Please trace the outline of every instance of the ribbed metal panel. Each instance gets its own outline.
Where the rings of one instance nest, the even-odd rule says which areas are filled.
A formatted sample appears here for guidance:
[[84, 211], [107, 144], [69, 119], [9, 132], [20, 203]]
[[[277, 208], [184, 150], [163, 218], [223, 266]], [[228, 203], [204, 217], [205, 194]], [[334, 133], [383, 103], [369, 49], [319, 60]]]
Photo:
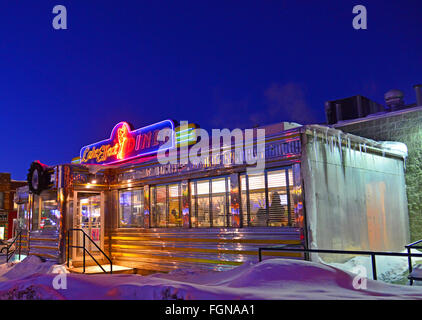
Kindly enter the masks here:
[[[300, 245], [300, 228], [245, 228], [235, 229], [231, 228], [183, 229], [165, 229], [125, 230], [119, 229], [112, 232], [106, 239], [105, 247], [110, 248], [113, 260], [120, 265], [131, 267], [161, 271], [167, 271], [178, 268], [202, 268], [216, 270], [230, 269], [247, 261], [258, 262], [258, 247], [287, 244], [292, 245]], [[264, 259], [279, 257], [303, 258], [300, 253], [265, 252]]]

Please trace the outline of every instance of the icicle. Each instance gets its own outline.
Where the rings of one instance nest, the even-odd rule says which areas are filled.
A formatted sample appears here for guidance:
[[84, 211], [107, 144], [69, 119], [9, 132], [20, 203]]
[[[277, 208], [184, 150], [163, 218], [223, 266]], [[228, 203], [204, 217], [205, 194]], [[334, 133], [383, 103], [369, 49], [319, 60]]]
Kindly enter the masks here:
[[347, 141], [349, 156], [350, 160], [352, 155], [351, 142], [350, 138], [348, 135]]
[[315, 161], [318, 162], [318, 154], [317, 145], [318, 147], [317, 140], [317, 134], [315, 128], [313, 132], [314, 136], [314, 147], [315, 157]]
[[364, 151], [366, 154], [367, 146], [366, 148], [366, 144], [365, 142], [363, 146], [364, 147]]
[[341, 134], [339, 131], [338, 136], [338, 141], [339, 147], [341, 150]]
[[342, 155], [342, 150], [341, 135], [339, 131], [338, 138], [338, 148], [340, 157], [340, 161], [341, 163], [343, 162]]
[[328, 132], [329, 128], [327, 126], [326, 129], [326, 135], [325, 133], [326, 139], [326, 144], [328, 144]]

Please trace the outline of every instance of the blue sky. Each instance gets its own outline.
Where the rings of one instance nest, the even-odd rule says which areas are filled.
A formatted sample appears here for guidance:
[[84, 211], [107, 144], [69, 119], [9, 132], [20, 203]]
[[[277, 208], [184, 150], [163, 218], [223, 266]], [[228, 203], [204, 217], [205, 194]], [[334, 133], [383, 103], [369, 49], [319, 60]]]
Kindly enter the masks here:
[[[422, 82], [422, 0], [388, 1], [292, 1], [127, 1], [4, 0], [0, 4], [0, 63], [2, 71], [0, 81], [1, 126], [4, 136], [0, 161], [0, 172], [11, 172], [14, 179], [24, 179], [31, 162], [36, 159], [51, 165], [69, 162], [83, 146], [108, 137], [113, 126], [120, 121], [129, 121], [137, 128], [165, 119], [188, 120], [207, 128], [241, 128], [280, 121], [325, 122], [324, 101], [360, 94], [383, 103], [383, 94], [392, 87], [404, 90], [406, 103], [415, 101], [412, 85]], [[53, 8], [57, 4], [66, 5], [68, 18], [68, 30], [54, 30], [52, 26]], [[354, 30], [352, 7], [358, 4], [365, 5], [368, 11], [368, 30]]]

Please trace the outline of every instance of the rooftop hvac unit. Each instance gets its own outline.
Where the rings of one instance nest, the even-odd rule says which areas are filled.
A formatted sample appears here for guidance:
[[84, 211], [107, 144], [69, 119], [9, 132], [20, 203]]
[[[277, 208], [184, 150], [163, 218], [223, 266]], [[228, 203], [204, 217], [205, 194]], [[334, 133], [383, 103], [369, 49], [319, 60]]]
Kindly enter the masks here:
[[326, 119], [328, 124], [334, 124], [341, 121], [350, 120], [368, 116], [368, 115], [384, 111], [384, 107], [382, 105], [375, 102], [363, 96], [358, 95], [347, 98], [331, 101], [326, 101], [325, 106]]

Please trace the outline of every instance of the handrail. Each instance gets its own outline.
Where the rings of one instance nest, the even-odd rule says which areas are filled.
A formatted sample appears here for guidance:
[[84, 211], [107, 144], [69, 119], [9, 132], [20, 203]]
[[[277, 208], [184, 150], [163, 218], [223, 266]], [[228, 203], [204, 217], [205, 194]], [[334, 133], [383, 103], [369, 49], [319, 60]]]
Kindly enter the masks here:
[[[107, 272], [102, 266], [86, 248], [86, 238], [90, 240], [90, 241], [103, 255], [109, 262], [110, 264], [110, 274], [112, 274], [112, 261], [108, 256], [95, 242], [83, 229], [79, 228], [72, 228], [67, 231], [67, 265], [69, 268], [70, 264], [70, 248], [78, 248], [83, 250], [83, 273], [85, 273], [86, 267], [86, 258], [85, 254], [87, 253], [101, 269], [104, 273], [108, 273]], [[77, 231], [82, 232], [83, 236], [83, 246], [71, 245], [70, 244], [70, 232], [72, 232], [73, 231]]]
[[[411, 253], [409, 248], [407, 253], [391, 252], [362, 251], [352, 250], [339, 250], [317, 249], [295, 248], [289, 248], [278, 246], [272, 246], [270, 247], [262, 247], [258, 248], [259, 262], [263, 261], [262, 260], [262, 251], [268, 250], [269, 251], [288, 251], [310, 253], [321, 253], [344, 254], [369, 255], [371, 256], [372, 271], [374, 280], [377, 280], [376, 261], [375, 257], [378, 255], [383, 256], [390, 256], [407, 257], [411, 263], [410, 256], [418, 257], [422, 257], [422, 254], [415, 253]], [[409, 266], [409, 274], [411, 271], [411, 264]]]
[[[22, 235], [22, 230], [19, 230], [13, 239], [13, 240], [10, 244], [6, 245], [6, 261], [7, 263], [12, 258], [16, 251], [17, 250], [18, 250], [19, 255], [19, 261], [21, 257]], [[15, 249], [11, 251], [12, 246], [15, 244], [18, 239], [19, 239], [19, 245], [18, 249], [15, 246]], [[4, 248], [0, 251], [3, 251], [5, 248]]]
[[[411, 253], [411, 249], [422, 249], [422, 246], [415, 246], [418, 244], [422, 242], [422, 239], [421, 239], [407, 245], [404, 247], [407, 249], [408, 255], [408, 265], [409, 275], [410, 283], [412, 286], [414, 279], [410, 275], [412, 273], [413, 269], [413, 265], [411, 259], [412, 254]], [[414, 253], [413, 255], [415, 255]]]
[[[418, 240], [405, 246], [405, 248], [412, 247], [416, 248], [415, 245], [420, 243], [422, 242], [422, 238], [421, 240]], [[421, 245], [420, 247], [422, 247]]]

